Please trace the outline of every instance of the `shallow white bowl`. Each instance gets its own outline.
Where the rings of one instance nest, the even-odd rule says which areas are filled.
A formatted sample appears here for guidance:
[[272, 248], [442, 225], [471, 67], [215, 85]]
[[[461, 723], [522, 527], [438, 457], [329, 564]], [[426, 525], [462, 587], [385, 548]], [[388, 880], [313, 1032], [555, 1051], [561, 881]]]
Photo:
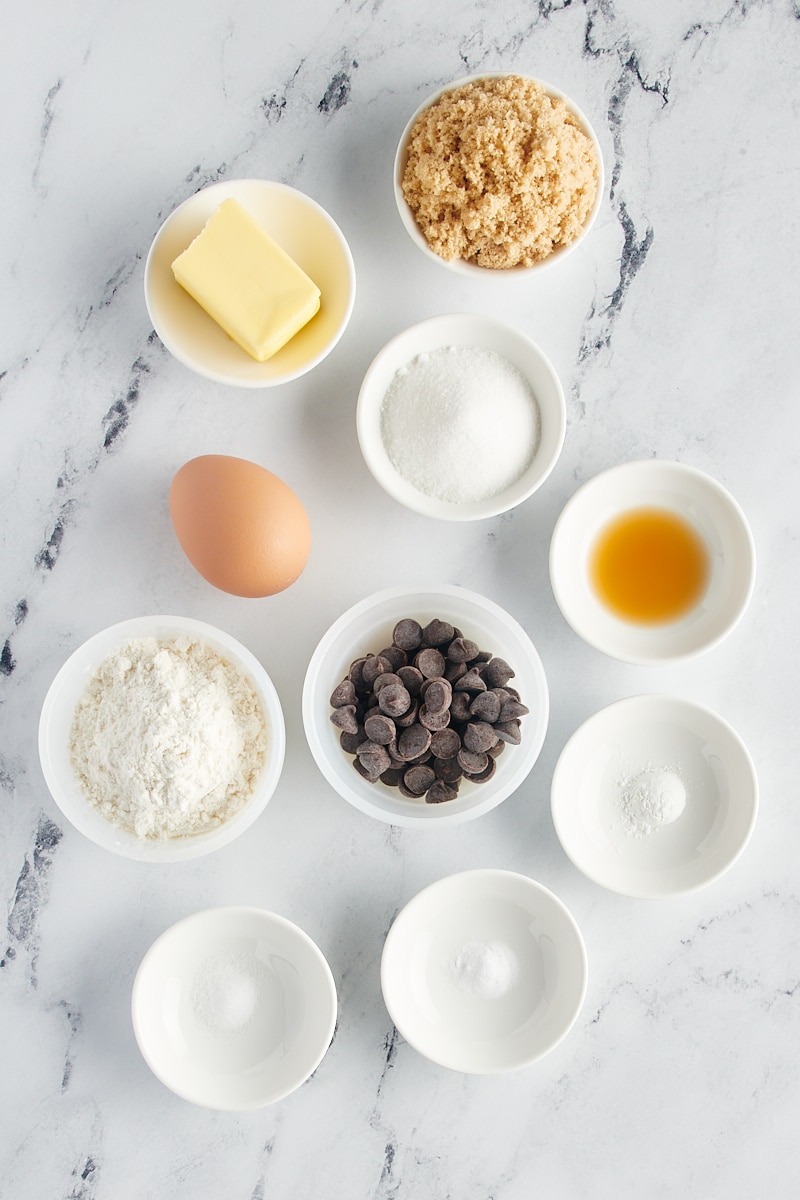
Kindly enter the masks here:
[[[442, 520], [467, 521], [488, 518], [509, 510], [530, 497], [546, 480], [556, 463], [563, 447], [566, 428], [566, 405], [562, 385], [552, 365], [538, 346], [520, 331], [495, 319], [477, 314], [464, 313], [439, 316], [410, 327], [387, 343], [374, 359], [362, 381], [357, 404], [357, 434], [364, 460], [375, 479], [387, 493], [411, 510]], [[400, 475], [389, 458], [381, 433], [381, 408], [385, 394], [397, 371], [418, 355], [452, 345], [476, 347], [496, 352], [517, 368], [529, 383], [538, 404], [540, 419], [540, 436], [531, 463], [521, 477], [507, 489], [485, 500], [472, 503], [453, 503], [426, 495]]]
[[[388, 1013], [406, 1041], [427, 1058], [444, 1067], [469, 1074], [499, 1074], [525, 1067], [550, 1051], [563, 1039], [578, 1017], [587, 989], [587, 956], [580, 931], [568, 910], [553, 893], [526, 876], [503, 870], [480, 869], [447, 876], [418, 893], [397, 916], [386, 939], [381, 961], [381, 985]], [[485, 995], [485, 988], [465, 988], [454, 966], [464, 947], [489, 946], [515, 966], [499, 978], [505, 989], [499, 994], [498, 979], [489, 976], [493, 994]]]
[[425, 239], [403, 194], [402, 181], [408, 159], [408, 146], [412, 129], [421, 114], [448, 92], [479, 80], [499, 78], [512, 74], [525, 78], [533, 78], [517, 72], [492, 72], [463, 77], [436, 91], [420, 105], [409, 120], [400, 138], [395, 158], [393, 176], [395, 200], [401, 220], [412, 241], [429, 259], [457, 274], [478, 279], [490, 277], [518, 279], [541, 271], [554, 263], [559, 262], [582, 242], [594, 224], [602, 202], [604, 190], [604, 172], [602, 156], [598, 139], [588, 119], [578, 106], [564, 93], [552, 85], [541, 80], [536, 80], [551, 97], [563, 100], [567, 108], [578, 121], [582, 130], [593, 142], [597, 156], [599, 171], [597, 196], [580, 236], [568, 246], [554, 252], [541, 262], [529, 267], [517, 267], [506, 269], [484, 268], [463, 260], [446, 260], [434, 252]]
[[[400, 588], [380, 592], [356, 604], [335, 621], [314, 651], [305, 678], [302, 701], [303, 719], [308, 744], [319, 769], [337, 793], [365, 814], [394, 825], [435, 828], [476, 818], [497, 806], [521, 785], [539, 756], [547, 728], [549, 709], [547, 682], [539, 655], [522, 627], [498, 605], [475, 593], [457, 587], [441, 586], [430, 590], [410, 591]], [[391, 644], [393, 627], [403, 617], [414, 617], [423, 624], [435, 618], [449, 621], [488, 652], [505, 659], [517, 674], [511, 682], [530, 712], [521, 719], [521, 744], [508, 746], [498, 759], [495, 775], [484, 783], [462, 783], [456, 800], [437, 804], [405, 799], [397, 789], [363, 779], [353, 767], [353, 756], [346, 754], [339, 743], [339, 732], [331, 722], [330, 696], [355, 659], [370, 652], [377, 653]]]
[[[685, 659], [712, 648], [731, 632], [746, 610], [755, 583], [755, 548], [745, 515], [730, 494], [715, 480], [696, 468], [675, 462], [648, 460], [626, 463], [603, 472], [582, 486], [566, 504], [554, 528], [549, 561], [551, 582], [556, 601], [567, 622], [587, 643], [615, 658], [632, 664], [651, 665]], [[607, 609], [594, 590], [590, 577], [590, 556], [599, 533], [612, 520], [627, 510], [650, 506], [673, 511], [689, 522], [701, 537], [708, 551], [710, 572], [707, 589], [696, 605], [681, 619], [661, 624], [639, 624], [621, 619]]]
[[331, 970], [321, 951], [306, 933], [287, 919], [258, 908], [213, 908], [185, 918], [164, 932], [147, 951], [135, 978], [132, 995], [132, 1021], [137, 1043], [152, 1072], [179, 1097], [209, 1108], [234, 1111], [258, 1108], [283, 1099], [305, 1082], [320, 1064], [332, 1040], [337, 1014], [336, 989]]
[[[551, 802], [555, 830], [568, 857], [586, 876], [607, 889], [628, 896], [657, 899], [689, 892], [714, 881], [736, 861], [750, 838], [757, 817], [757, 780], [751, 757], [735, 731], [716, 714], [687, 701], [663, 695], [644, 695], [621, 700], [596, 713], [573, 734], [561, 753], [552, 779]], [[678, 819], [637, 836], [629, 831], [619, 800], [625, 782], [649, 767], [677, 773], [686, 791], [686, 806]]]
[[[145, 266], [145, 301], [154, 329], [168, 350], [187, 367], [208, 379], [240, 387], [261, 388], [282, 384], [299, 377], [321, 362], [339, 341], [349, 321], [355, 299], [355, 272], [351, 252], [339, 227], [319, 204], [298, 190], [280, 183], [255, 178], [217, 182], [189, 197], [163, 223], [152, 244]], [[241, 349], [175, 280], [170, 264], [192, 241], [225, 198], [235, 198], [321, 289], [321, 307], [316, 316], [270, 359], [261, 364]]]
[[[285, 728], [279, 697], [264, 667], [248, 649], [224, 631], [194, 619], [177, 616], [157, 615], [135, 618], [113, 625], [85, 641], [63, 664], [49, 688], [42, 707], [39, 728], [39, 754], [45, 781], [58, 807], [71, 824], [95, 844], [128, 858], [153, 862], [173, 862], [199, 857], [232, 842], [249, 828], [265, 808], [279, 781], [285, 755]], [[260, 700], [267, 726], [268, 750], [265, 765], [250, 798], [230, 820], [207, 832], [188, 837], [159, 840], [141, 838], [108, 822], [85, 797], [70, 761], [69, 738], [75, 710], [92, 675], [107, 656], [128, 640], [149, 637], [169, 639], [186, 634], [210, 644], [249, 677]]]

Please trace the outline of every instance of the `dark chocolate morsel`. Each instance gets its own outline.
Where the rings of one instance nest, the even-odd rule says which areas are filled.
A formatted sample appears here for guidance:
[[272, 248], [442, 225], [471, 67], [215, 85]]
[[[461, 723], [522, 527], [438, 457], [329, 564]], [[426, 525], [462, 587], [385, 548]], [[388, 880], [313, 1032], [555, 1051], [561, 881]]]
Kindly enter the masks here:
[[497, 739], [495, 727], [485, 722], [477, 721], [471, 721], [465, 728], [462, 735], [463, 744], [467, 750], [477, 753], [485, 753], [493, 746]]
[[331, 707], [338, 708], [347, 705], [354, 705], [356, 702], [356, 691], [355, 686], [351, 679], [345, 679], [338, 684], [331, 695], [330, 700]]
[[455, 635], [455, 631], [452, 625], [447, 622], [437, 619], [433, 619], [423, 628], [422, 633], [423, 640], [430, 646], [441, 646], [452, 641]]
[[403, 780], [407, 788], [413, 793], [418, 796], [422, 795], [435, 782], [436, 778], [434, 770], [427, 765], [416, 765], [408, 768], [403, 775]]
[[353, 704], [348, 704], [334, 709], [330, 716], [330, 722], [339, 729], [349, 733], [355, 733], [358, 729], [359, 723], [356, 716], [356, 706]]
[[364, 723], [364, 730], [368, 739], [378, 744], [386, 746], [396, 738], [396, 729], [394, 723], [389, 717], [379, 713], [374, 713], [367, 717]]
[[425, 797], [427, 803], [436, 804], [454, 800], [457, 796], [458, 792], [456, 787], [438, 778], [426, 792]]
[[422, 627], [415, 619], [407, 618], [399, 621], [396, 625], [393, 632], [393, 641], [396, 646], [406, 651], [413, 651], [422, 643]]
[[445, 728], [432, 733], [431, 744], [431, 749], [435, 757], [441, 759], [454, 759], [461, 747], [461, 740], [458, 733], [453, 728]]
[[490, 660], [484, 672], [484, 677], [487, 683], [491, 687], [503, 687], [510, 679], [514, 677], [514, 672], [507, 662], [501, 658], [497, 657]]

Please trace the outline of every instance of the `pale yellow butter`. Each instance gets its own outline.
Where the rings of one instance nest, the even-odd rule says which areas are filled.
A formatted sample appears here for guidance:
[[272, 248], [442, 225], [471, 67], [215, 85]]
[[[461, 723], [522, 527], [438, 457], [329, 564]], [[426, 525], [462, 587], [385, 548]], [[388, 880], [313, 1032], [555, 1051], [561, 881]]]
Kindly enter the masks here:
[[223, 202], [191, 244], [171, 265], [175, 279], [242, 349], [259, 362], [266, 361], [307, 324], [320, 308], [320, 290], [292, 259], [257, 223], [237, 201], [231, 198]]

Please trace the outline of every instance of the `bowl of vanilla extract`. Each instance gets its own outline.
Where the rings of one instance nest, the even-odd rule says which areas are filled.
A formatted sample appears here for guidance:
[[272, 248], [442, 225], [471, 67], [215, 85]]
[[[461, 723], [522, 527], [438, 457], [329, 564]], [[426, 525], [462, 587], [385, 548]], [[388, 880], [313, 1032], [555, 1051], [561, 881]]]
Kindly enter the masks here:
[[554, 597], [566, 621], [589, 645], [623, 662], [648, 666], [688, 659], [717, 645], [736, 627], [746, 610], [755, 585], [755, 549], [748, 522], [740, 506], [722, 485], [698, 468], [676, 462], [649, 460], [622, 463], [590, 479], [569, 499], [556, 523], [550, 546], [549, 569]]

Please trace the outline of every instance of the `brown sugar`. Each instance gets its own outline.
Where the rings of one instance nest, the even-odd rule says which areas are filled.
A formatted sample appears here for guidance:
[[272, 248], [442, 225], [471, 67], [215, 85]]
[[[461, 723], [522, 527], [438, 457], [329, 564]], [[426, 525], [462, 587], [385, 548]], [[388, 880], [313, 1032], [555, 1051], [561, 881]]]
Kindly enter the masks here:
[[511, 75], [475, 81], [449, 91], [422, 113], [412, 127], [402, 185], [404, 196], [429, 247], [446, 261], [461, 259], [484, 268], [505, 269], [539, 263], [579, 238], [596, 199], [600, 170], [596, 146], [563, 101], [549, 95], [537, 81]]

